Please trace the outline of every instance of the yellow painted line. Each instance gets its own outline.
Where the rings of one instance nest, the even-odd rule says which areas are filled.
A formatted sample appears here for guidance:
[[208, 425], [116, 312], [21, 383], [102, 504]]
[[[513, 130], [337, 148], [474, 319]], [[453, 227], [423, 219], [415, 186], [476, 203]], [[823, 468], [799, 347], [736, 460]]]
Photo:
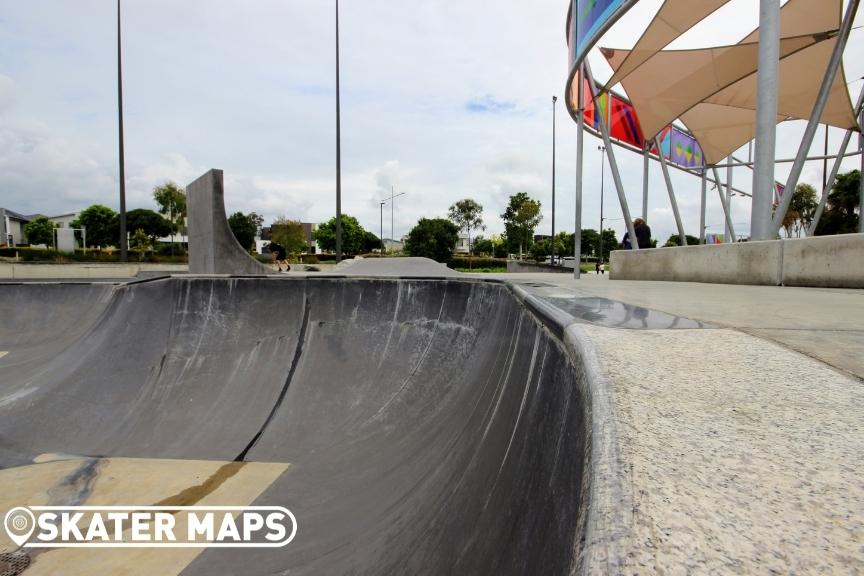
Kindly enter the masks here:
[[0, 351], [0, 359], [8, 354], [8, 351]]
[[[288, 467], [288, 463], [275, 463], [116, 458], [94, 460], [47, 454], [37, 459], [40, 463], [0, 471], [0, 515], [17, 506], [50, 505], [155, 505], [246, 506], [255, 501]], [[129, 549], [112, 548], [107, 549], [68, 548], [30, 551], [32, 565], [26, 571], [28, 576], [67, 573], [150, 575], [155, 574], [178, 574], [205, 549], [184, 548], [154, 549], [141, 548]], [[69, 478], [78, 477], [86, 467], [94, 474], [90, 483], [91, 491], [85, 501], [65, 501], [79, 493], [78, 487], [71, 487], [64, 482]], [[0, 530], [0, 553], [15, 551], [17, 547], [8, 537], [4, 530]], [[179, 521], [176, 528], [182, 533], [187, 529]], [[262, 502], [261, 505], [281, 505], [281, 502]]]

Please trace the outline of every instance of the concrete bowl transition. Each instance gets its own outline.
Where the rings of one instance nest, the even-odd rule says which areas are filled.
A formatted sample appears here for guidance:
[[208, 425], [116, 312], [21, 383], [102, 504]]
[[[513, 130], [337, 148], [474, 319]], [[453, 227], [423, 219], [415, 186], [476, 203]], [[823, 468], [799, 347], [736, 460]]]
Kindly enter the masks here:
[[[184, 503], [280, 505], [289, 508], [297, 518], [298, 537], [284, 549], [199, 550], [190, 555], [148, 555], [152, 573], [217, 574], [570, 574], [586, 569], [588, 516], [604, 512], [589, 505], [592, 440], [592, 393], [585, 363], [564, 338], [563, 323], [530, 296], [504, 283], [463, 279], [198, 277], [193, 275], [121, 284], [0, 284], [0, 388], [0, 479], [5, 491], [58, 505], [118, 502], [144, 506], [181, 499]], [[106, 565], [98, 555], [51, 550], [26, 559], [29, 573], [50, 572], [51, 562], [62, 562], [67, 574]], [[226, 483], [225, 465], [249, 470]], [[279, 465], [256, 473], [255, 463]]]

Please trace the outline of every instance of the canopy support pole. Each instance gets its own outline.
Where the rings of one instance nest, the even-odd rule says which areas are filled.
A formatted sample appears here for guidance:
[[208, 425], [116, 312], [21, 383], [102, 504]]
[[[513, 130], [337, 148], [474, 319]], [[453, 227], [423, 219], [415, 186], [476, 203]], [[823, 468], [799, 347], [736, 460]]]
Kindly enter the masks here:
[[[859, 147], [861, 150], [861, 167], [859, 171], [859, 220], [858, 233], [864, 233], [864, 132], [859, 132]], [[859, 131], [862, 130], [862, 126], [864, 126], [864, 111], [859, 111]]]
[[[733, 166], [727, 165], [727, 174], [726, 197], [726, 209], [729, 213], [729, 220], [731, 220], [731, 207], [733, 183]], [[725, 227], [725, 231], [724, 242], [729, 243], [733, 242], [731, 234], [731, 230], [728, 222]], [[730, 162], [734, 160], [734, 157], [730, 156], [727, 160]]]
[[648, 204], [649, 182], [650, 147], [647, 146], [643, 154], [643, 185], [642, 208], [642, 219], [648, 222]]
[[[606, 120], [599, 112], [599, 106], [597, 99], [596, 86], [589, 62], [586, 58], [583, 65], [588, 80], [591, 97], [595, 104], [595, 115], [600, 121], [601, 134], [606, 148], [607, 157], [609, 162], [622, 211], [631, 241], [632, 250], [639, 250], [638, 243], [632, 218], [630, 212], [612, 145]], [[600, 232], [602, 238], [602, 228]]]
[[674, 216], [680, 239], [681, 246], [688, 246], [686, 236], [677, 203], [666, 160], [660, 145], [659, 141], [655, 140], [655, 144], [658, 150], [661, 167]]
[[[732, 243], [737, 242], [737, 238], [734, 229], [731, 216], [728, 205], [727, 205], [723, 189], [716, 166], [712, 166], [712, 168], [718, 191], [726, 222], [726, 226], [729, 231], [729, 239]], [[729, 186], [727, 182], [727, 193], [729, 189]]]
[[803, 166], [817, 129], [838, 70], [842, 62], [842, 57], [860, 0], [850, 0], [826, 71], [815, 103], [795, 160], [786, 183], [784, 193], [780, 200], [780, 204], [775, 212], [770, 232], [772, 237], [777, 235], [787, 212], [796, 188]]
[[699, 235], [700, 244], [705, 244], [706, 242], [705, 226], [706, 216], [706, 207], [707, 185], [707, 168], [703, 168], [701, 176], [701, 186], [700, 209], [700, 237]]
[[[833, 186], [843, 159], [854, 131], [853, 129], [848, 129], [845, 134], [841, 144], [830, 174], [825, 180], [825, 184], [823, 188], [820, 200], [810, 225], [806, 231], [806, 236], [811, 237], [815, 235], [815, 232], [825, 207], [830, 190]], [[859, 115], [862, 111], [862, 105], [864, 105], [864, 88], [861, 89], [855, 109]]]
[[579, 280], [581, 273], [581, 255], [582, 207], [584, 135], [584, 80], [583, 70], [581, 66], [578, 74], [577, 103], [577, 134], [576, 167], [575, 210], [574, 243], [574, 253], [575, 263], [573, 278]]
[[753, 178], [753, 199], [751, 213], [751, 238], [756, 241], [772, 238], [771, 221], [771, 214], [774, 186], [774, 166], [776, 142], [776, 127], [779, 75], [780, 4], [780, 0], [760, 0], [757, 87], [755, 162]]

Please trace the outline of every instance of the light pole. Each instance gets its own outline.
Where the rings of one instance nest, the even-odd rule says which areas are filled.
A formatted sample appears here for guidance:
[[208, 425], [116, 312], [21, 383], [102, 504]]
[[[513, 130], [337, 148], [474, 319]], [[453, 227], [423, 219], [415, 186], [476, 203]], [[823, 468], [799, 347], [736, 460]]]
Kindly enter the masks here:
[[553, 95], [552, 99], [553, 107], [552, 146], [552, 212], [551, 235], [551, 262], [554, 266], [556, 262], [555, 255], [555, 198], [556, 194], [555, 183], [556, 169], [555, 171], [556, 133], [556, 110], [557, 96]]
[[124, 138], [123, 111], [122, 82], [122, 49], [121, 26], [121, 0], [117, 0], [117, 54], [118, 76], [118, 129], [119, 151], [119, 181], [120, 203], [120, 237], [121, 259], [122, 263], [128, 261], [127, 225], [126, 214], [125, 181], [125, 161]]
[[340, 89], [339, 43], [339, 2], [336, 0], [335, 4], [336, 24], [335, 28], [336, 44], [336, 170], [337, 174], [336, 189], [336, 259], [337, 263], [341, 261], [342, 257], [342, 237], [341, 214], [341, 128]]
[[394, 216], [395, 212], [394, 207], [395, 203], [394, 200], [395, 198], [406, 194], [405, 192], [399, 194], [395, 194], [395, 187], [391, 185], [391, 196], [385, 199], [381, 203], [382, 207], [384, 203], [389, 202], [391, 203], [391, 240], [395, 242], [395, 238], [394, 225], [395, 220]]
[[598, 150], [601, 151], [601, 194], [600, 217], [600, 222], [598, 260], [602, 265], [603, 255], [603, 223], [604, 219], [603, 215], [604, 195], [605, 156], [606, 147], [601, 145], [602, 146], [598, 146]]
[[385, 250], [383, 235], [383, 207], [386, 203], [386, 201], [380, 201], [379, 204], [380, 212], [379, 216], [380, 220], [380, 229], [379, 238], [381, 242], [381, 246], [382, 254]]

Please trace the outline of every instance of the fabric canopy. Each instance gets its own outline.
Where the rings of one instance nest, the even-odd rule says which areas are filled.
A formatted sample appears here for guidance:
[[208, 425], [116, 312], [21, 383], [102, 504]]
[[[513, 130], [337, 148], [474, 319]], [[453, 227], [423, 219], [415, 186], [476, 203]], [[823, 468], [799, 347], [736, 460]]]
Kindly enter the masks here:
[[[716, 163], [754, 137], [758, 52], [758, 29], [736, 45], [707, 49], [656, 52], [648, 58], [633, 58], [633, 51], [601, 49], [626, 90], [638, 113], [644, 134], [650, 139], [679, 117], [701, 142], [707, 163]], [[823, 75], [812, 71], [825, 71], [836, 41], [835, 32], [840, 26], [842, 0], [824, 0], [817, 3], [806, 0], [790, 0], [781, 10], [780, 79], [778, 94], [778, 121], [790, 118], [809, 119]], [[842, 128], [857, 127], [842, 68], [835, 79], [821, 122]], [[628, 73], [627, 68], [640, 59], [642, 64]]]
[[629, 51], [628, 55], [615, 70], [614, 74], [606, 84], [606, 89], [611, 88], [657, 53], [730, 0], [702, 0], [698, 3], [691, 0], [666, 0], [633, 48]]

